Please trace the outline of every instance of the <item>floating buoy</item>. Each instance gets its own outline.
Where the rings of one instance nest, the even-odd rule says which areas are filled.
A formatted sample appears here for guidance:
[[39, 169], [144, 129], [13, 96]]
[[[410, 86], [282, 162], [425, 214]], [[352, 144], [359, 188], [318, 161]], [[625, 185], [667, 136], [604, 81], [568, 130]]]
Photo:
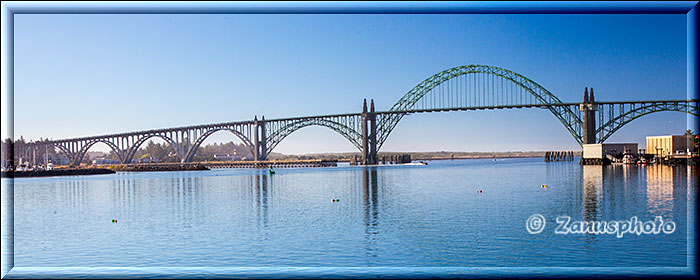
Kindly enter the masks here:
[[112, 223], [117, 223], [117, 220], [116, 219], [112, 219]]

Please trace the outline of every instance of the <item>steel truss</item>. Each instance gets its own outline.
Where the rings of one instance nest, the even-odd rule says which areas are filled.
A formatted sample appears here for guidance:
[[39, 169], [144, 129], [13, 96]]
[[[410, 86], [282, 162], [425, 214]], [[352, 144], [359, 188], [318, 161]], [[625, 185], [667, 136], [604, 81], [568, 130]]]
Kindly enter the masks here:
[[[245, 121], [152, 130], [98, 136], [36, 142], [29, 143], [23, 148], [31, 149], [55, 147], [68, 157], [73, 164], [79, 164], [91, 146], [99, 142], [107, 144], [124, 164], [131, 162], [140, 146], [153, 137], [164, 139], [184, 163], [192, 161], [197, 150], [206, 138], [218, 131], [228, 131], [235, 135], [254, 153], [255, 159], [264, 160], [275, 147], [288, 136], [299, 129], [313, 125], [323, 126], [331, 129], [344, 137], [366, 156], [374, 157], [398, 123], [407, 114], [443, 111], [526, 108], [540, 108], [550, 110], [579, 144], [583, 145], [583, 117], [579, 107], [595, 105], [592, 114], [597, 112], [599, 121], [595, 131], [596, 143], [602, 143], [623, 126], [635, 119], [651, 113], [665, 111], [676, 111], [698, 116], [697, 99], [677, 100], [595, 102], [591, 88], [591, 101], [586, 100], [582, 103], [564, 103], [539, 84], [519, 74], [503, 68], [481, 65], [468, 65], [448, 69], [431, 76], [412, 88], [387, 111], [375, 113], [373, 104], [368, 112], [366, 102], [362, 113], [357, 113], [278, 119]], [[589, 121], [595, 126], [595, 117]]]

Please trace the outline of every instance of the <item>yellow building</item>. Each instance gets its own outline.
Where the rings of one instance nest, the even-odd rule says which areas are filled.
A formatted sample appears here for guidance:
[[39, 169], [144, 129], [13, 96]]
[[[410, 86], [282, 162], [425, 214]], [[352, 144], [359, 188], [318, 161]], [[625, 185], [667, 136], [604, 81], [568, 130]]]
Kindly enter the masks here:
[[690, 135], [667, 135], [663, 136], [646, 136], [646, 153], [660, 156], [664, 156], [676, 154], [681, 154], [685, 155], [689, 154], [692, 148], [692, 139]]

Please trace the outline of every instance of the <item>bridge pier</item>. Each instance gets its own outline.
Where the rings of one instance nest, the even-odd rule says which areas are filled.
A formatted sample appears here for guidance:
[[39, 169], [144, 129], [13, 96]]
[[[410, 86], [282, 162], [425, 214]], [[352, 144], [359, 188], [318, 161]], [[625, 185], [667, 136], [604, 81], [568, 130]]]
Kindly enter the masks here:
[[261, 120], [258, 120], [256, 115], [253, 122], [252, 130], [253, 138], [253, 155], [255, 160], [258, 161], [266, 160], [267, 156], [267, 145], [265, 123], [265, 119], [263, 115]]
[[267, 139], [266, 134], [265, 119], [263, 114], [261, 121], [259, 122], [260, 132], [260, 144], [259, 142], [260, 149], [259, 156], [260, 156], [259, 160], [266, 160], [267, 156]]
[[260, 145], [258, 138], [258, 123], [257, 114], [254, 118], [252, 130], [253, 138], [253, 156], [256, 161], [260, 160], [260, 156], [259, 153], [260, 149], [259, 145]]
[[377, 164], [377, 157], [376, 122], [376, 115], [375, 113], [373, 99], [371, 101], [370, 112], [367, 111], [367, 103], [365, 98], [363, 102], [362, 121], [362, 164], [366, 165], [371, 164]]
[[368, 163], [368, 152], [369, 144], [367, 121], [367, 106], [366, 99], [364, 99], [363, 103], [363, 107], [361, 115], [361, 119], [362, 139], [362, 143], [361, 164], [363, 164], [364, 165]]
[[371, 99], [370, 112], [368, 115], [370, 125], [369, 126], [370, 130], [369, 131], [369, 138], [370, 136], [369, 142], [370, 146], [369, 153], [369, 164], [377, 164], [377, 136], [376, 121], [376, 117], [373, 99]]
[[595, 102], [593, 92], [593, 88], [591, 88], [590, 95], [589, 99], [588, 89], [586, 86], [584, 93], [584, 101], [580, 105], [580, 109], [583, 113], [583, 124], [582, 131], [583, 129], [582, 142], [584, 144], [596, 144], [596, 136], [595, 132], [596, 130], [595, 113], [598, 109], [598, 105]]

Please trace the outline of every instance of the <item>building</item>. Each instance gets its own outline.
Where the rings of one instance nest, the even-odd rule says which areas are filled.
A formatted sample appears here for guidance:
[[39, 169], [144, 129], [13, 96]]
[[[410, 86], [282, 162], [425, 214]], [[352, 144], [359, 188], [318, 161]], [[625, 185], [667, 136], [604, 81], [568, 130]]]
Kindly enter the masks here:
[[691, 152], [692, 148], [692, 135], [667, 135], [663, 136], [646, 136], [646, 154], [652, 154], [663, 157], [664, 156], [676, 154], [677, 155], [687, 155]]
[[92, 163], [94, 165], [113, 164], [120, 164], [121, 162], [117, 159], [107, 159], [103, 157], [101, 157], [93, 160]]
[[234, 154], [214, 154], [214, 156], [215, 160], [222, 161], [237, 161], [242, 159], [242, 157], [238, 155], [235, 154], [235, 151]]
[[617, 158], [621, 158], [624, 153], [632, 154], [636, 157], [638, 153], [638, 143], [604, 143], [600, 144], [583, 144], [583, 159], [602, 159], [609, 155]]

